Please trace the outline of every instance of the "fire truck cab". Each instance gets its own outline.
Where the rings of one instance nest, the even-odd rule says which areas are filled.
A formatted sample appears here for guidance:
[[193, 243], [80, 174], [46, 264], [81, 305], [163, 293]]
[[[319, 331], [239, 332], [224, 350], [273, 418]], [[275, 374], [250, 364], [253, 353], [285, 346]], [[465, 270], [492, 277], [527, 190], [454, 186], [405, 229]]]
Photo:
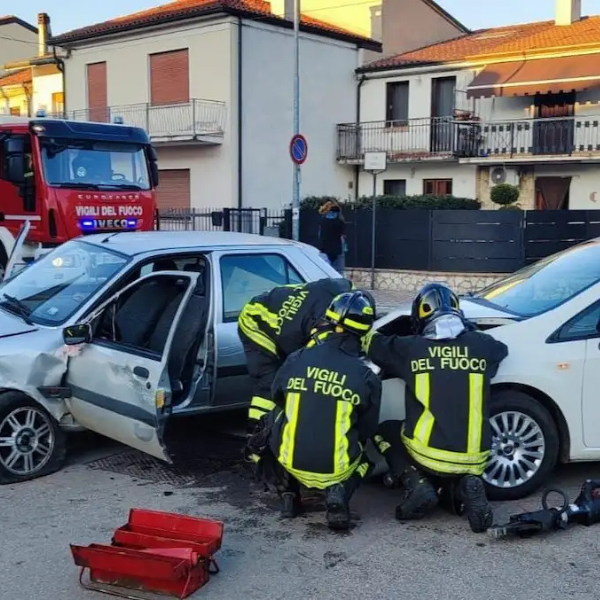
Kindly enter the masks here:
[[[157, 155], [146, 132], [141, 128], [117, 124], [38, 118], [0, 117], [0, 280], [12, 252], [18, 250], [25, 262], [43, 249], [55, 247], [72, 238], [91, 233], [153, 230], [154, 225], [158, 179]], [[28, 232], [21, 248], [15, 248], [15, 240], [26, 221]]]

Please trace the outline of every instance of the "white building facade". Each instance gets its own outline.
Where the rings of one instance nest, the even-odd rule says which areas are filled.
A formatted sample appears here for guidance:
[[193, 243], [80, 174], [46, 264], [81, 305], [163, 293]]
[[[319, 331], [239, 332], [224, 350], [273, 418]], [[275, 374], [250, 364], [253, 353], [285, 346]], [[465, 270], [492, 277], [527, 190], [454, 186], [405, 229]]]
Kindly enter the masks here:
[[338, 124], [337, 163], [346, 165], [359, 180], [358, 195], [372, 194], [372, 178], [362, 170], [365, 151], [387, 152], [387, 171], [379, 176], [378, 194], [441, 194], [480, 199], [485, 208], [496, 208], [490, 201], [490, 189], [497, 183], [510, 183], [520, 187], [519, 205], [525, 209], [600, 209], [600, 16], [582, 18], [576, 0], [558, 0], [556, 22], [535, 23], [473, 32], [458, 39], [378, 61], [358, 70], [357, 75], [360, 98], [360, 118], [356, 122]]
[[[68, 117], [108, 121], [121, 116], [125, 123], [147, 128], [158, 153], [162, 180], [159, 186], [159, 206], [174, 208], [264, 207], [276, 209], [289, 205], [292, 197], [293, 167], [288, 148], [293, 132], [293, 86], [294, 40], [290, 21], [266, 13], [254, 15], [244, 11], [206, 11], [201, 2], [198, 9], [173, 16], [173, 9], [164, 17], [136, 18], [136, 25], [113, 21], [62, 35], [52, 41], [66, 53], [65, 98]], [[302, 168], [302, 196], [330, 194], [343, 197], [351, 193], [352, 177], [343, 165], [330, 165], [337, 143], [336, 125], [340, 117], [351, 120], [356, 116], [356, 86], [353, 72], [360, 64], [363, 47], [378, 49], [378, 43], [314, 24], [304, 24], [300, 40], [301, 93], [300, 102], [301, 131], [308, 141], [308, 157]]]

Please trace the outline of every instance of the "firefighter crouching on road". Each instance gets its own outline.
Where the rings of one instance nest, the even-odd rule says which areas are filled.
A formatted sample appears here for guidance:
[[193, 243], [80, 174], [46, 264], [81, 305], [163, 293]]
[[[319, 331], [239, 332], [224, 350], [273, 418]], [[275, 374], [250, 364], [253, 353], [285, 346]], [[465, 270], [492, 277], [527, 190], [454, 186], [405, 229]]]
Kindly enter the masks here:
[[282, 498], [282, 517], [294, 518], [301, 509], [300, 484], [308, 488], [324, 490], [328, 524], [331, 529], [348, 529], [350, 522], [349, 501], [360, 483], [369, 473], [372, 466], [364, 452], [366, 442], [374, 436], [378, 426], [381, 396], [381, 382], [365, 362], [361, 347], [361, 337], [371, 329], [374, 319], [374, 306], [366, 294], [357, 291], [343, 294], [334, 299], [325, 315], [331, 331], [329, 335], [314, 339], [304, 348], [291, 355], [277, 374], [273, 387], [273, 398], [279, 406], [264, 420], [266, 436], [257, 435], [257, 446], [250, 440], [251, 447], [262, 454], [265, 461], [274, 464], [270, 469], [278, 492]]
[[[289, 355], [307, 344], [310, 339], [311, 333], [322, 317], [333, 298], [342, 293], [349, 292], [353, 287], [352, 281], [340, 278], [330, 279], [328, 278], [305, 284], [276, 287], [270, 291], [251, 299], [243, 308], [238, 319], [238, 332], [243, 344], [248, 370], [253, 386], [251, 403], [248, 415], [248, 436], [253, 432], [261, 418], [276, 407], [271, 397], [271, 389], [276, 373]], [[258, 457], [246, 452], [246, 459], [258, 463]]]
[[450, 490], [453, 505], [467, 516], [472, 532], [483, 532], [493, 524], [493, 514], [487, 500], [482, 478], [491, 449], [491, 430], [489, 424], [490, 381], [509, 352], [505, 345], [486, 334], [474, 330], [460, 309], [458, 297], [444, 285], [430, 283], [422, 289], [413, 302], [411, 315], [416, 335], [404, 337], [375, 334], [365, 339], [364, 346], [369, 358], [387, 374], [403, 379], [406, 384], [406, 422], [390, 421], [381, 424], [376, 441], [379, 450], [387, 460], [392, 480], [399, 480], [405, 489], [395, 516], [401, 520], [419, 519], [429, 513], [439, 502], [437, 489]]

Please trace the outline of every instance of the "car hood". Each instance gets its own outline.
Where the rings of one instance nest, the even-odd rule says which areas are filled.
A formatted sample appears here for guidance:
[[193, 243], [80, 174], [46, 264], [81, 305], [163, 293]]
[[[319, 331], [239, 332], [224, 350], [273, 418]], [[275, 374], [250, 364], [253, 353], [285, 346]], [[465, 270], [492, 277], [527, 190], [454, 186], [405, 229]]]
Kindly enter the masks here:
[[[460, 307], [468, 319], [478, 325], [492, 327], [513, 323], [523, 319], [513, 314], [506, 312], [499, 308], [482, 304], [465, 298], [460, 298]], [[381, 327], [403, 315], [409, 315], [411, 311], [411, 302], [404, 302], [398, 306], [395, 310], [389, 312], [377, 320], [374, 325], [375, 330]]]
[[39, 329], [36, 325], [29, 325], [19, 317], [8, 312], [0, 308], [0, 339], [33, 332]]

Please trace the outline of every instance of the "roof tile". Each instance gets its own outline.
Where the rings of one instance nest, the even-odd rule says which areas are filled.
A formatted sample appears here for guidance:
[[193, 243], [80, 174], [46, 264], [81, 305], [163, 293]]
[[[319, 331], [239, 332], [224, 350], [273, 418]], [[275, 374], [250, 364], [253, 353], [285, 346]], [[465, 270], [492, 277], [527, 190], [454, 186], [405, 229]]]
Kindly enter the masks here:
[[31, 83], [32, 79], [32, 74], [30, 68], [26, 68], [21, 70], [13, 72], [3, 76], [0, 76], [0, 87], [3, 87], [17, 85], [21, 85], [27, 83]]
[[[175, 1], [153, 8], [67, 32], [54, 37], [52, 43], [59, 44], [84, 39], [91, 36], [106, 35], [133, 28], [140, 28], [163, 22], [167, 19], [183, 19], [187, 17], [198, 16], [211, 10], [239, 11], [259, 19], [266, 18], [283, 21], [286, 20], [272, 13], [270, 1], [264, 0], [175, 0]], [[358, 35], [350, 31], [303, 14], [301, 20], [302, 24], [324, 31], [374, 43], [370, 38]]]
[[447, 41], [369, 63], [363, 69], [382, 69], [415, 65], [463, 61], [480, 57], [509, 54], [523, 54], [524, 52], [539, 51], [569, 47], [583, 47], [596, 44], [600, 47], [600, 15], [584, 17], [579, 21], [567, 26], [556, 26], [553, 20], [478, 30], [468, 34]]

